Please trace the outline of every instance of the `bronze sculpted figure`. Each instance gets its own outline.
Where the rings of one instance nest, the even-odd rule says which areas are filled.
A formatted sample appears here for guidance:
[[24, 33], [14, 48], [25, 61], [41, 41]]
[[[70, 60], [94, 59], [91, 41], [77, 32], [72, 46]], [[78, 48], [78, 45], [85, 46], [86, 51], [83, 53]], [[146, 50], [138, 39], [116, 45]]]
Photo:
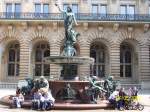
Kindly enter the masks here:
[[61, 9], [60, 8], [57, 4], [55, 4], [58, 8], [60, 12], [64, 15], [64, 21], [65, 35], [66, 39], [65, 37], [64, 49], [61, 55], [66, 56], [72, 56], [76, 55], [76, 48], [75, 50], [74, 46], [77, 40], [77, 38], [80, 34], [73, 29], [73, 25], [75, 24], [78, 25], [76, 21], [76, 19], [74, 13], [73, 13], [71, 8], [69, 7], [67, 7], [67, 11], [65, 11]]

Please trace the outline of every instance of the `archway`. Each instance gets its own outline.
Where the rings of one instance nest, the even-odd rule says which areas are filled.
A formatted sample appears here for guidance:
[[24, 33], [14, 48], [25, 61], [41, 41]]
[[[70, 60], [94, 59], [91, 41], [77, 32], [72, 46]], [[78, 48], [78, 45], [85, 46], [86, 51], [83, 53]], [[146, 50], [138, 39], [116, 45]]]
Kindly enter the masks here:
[[107, 74], [108, 76], [109, 70], [109, 62], [108, 47], [101, 41], [95, 41], [91, 44], [90, 49], [90, 57], [94, 58], [95, 60], [94, 66], [92, 70], [92, 67], [91, 70], [92, 74], [97, 76], [101, 78], [106, 76]]

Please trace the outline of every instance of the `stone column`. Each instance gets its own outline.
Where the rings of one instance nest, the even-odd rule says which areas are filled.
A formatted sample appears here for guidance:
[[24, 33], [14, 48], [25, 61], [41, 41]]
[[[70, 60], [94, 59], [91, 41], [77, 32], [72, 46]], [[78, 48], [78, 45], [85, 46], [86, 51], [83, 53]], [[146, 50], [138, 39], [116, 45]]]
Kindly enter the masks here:
[[[50, 64], [50, 80], [58, 80], [60, 77], [60, 66], [55, 64]], [[50, 56], [59, 56], [60, 54], [60, 49], [59, 44], [58, 46], [55, 42], [51, 42], [50, 45]]]
[[18, 78], [20, 79], [24, 79], [26, 77], [32, 77], [30, 76], [31, 74], [29, 72], [30, 62], [30, 58], [29, 45], [25, 42], [23, 43], [21, 43], [20, 46], [20, 72], [18, 73], [20, 73]]
[[112, 46], [111, 44], [110, 53], [110, 67], [111, 69], [110, 74], [116, 78], [117, 80], [120, 76], [120, 45], [118, 44], [113, 44]]
[[140, 69], [139, 67], [140, 71], [140, 74], [139, 79], [142, 81], [150, 81], [150, 56], [149, 49], [149, 45], [148, 45], [144, 44], [146, 45], [141, 45], [140, 52], [140, 60], [139, 58], [140, 62], [140, 65], [139, 63], [140, 67]]

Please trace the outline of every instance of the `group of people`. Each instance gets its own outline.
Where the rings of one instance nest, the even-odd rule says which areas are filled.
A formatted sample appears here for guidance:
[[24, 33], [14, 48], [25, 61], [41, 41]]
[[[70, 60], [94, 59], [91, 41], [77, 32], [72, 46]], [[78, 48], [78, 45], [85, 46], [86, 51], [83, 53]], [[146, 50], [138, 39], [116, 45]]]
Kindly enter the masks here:
[[[51, 109], [54, 104], [55, 100], [52, 95], [50, 90], [49, 89], [49, 84], [47, 80], [42, 76], [41, 75], [40, 79], [35, 80], [34, 82], [34, 86], [31, 91], [28, 97], [32, 96], [31, 97], [32, 105], [32, 109], [39, 110], [47, 110]], [[12, 103], [13, 105], [11, 106], [18, 108], [20, 108], [21, 107], [23, 102], [24, 102], [24, 97], [21, 92], [21, 88], [17, 88], [16, 93], [17, 94], [13, 97], [12, 98], [13, 103]]]
[[129, 102], [134, 101], [132, 102], [137, 102], [138, 100], [137, 101], [138, 89], [136, 87], [132, 87], [127, 91], [126, 92], [124, 88], [122, 88], [118, 89], [118, 88], [110, 95], [108, 99], [110, 103], [114, 105], [116, 109], [122, 110], [122, 108], [123, 110], [125, 106], [128, 105]]

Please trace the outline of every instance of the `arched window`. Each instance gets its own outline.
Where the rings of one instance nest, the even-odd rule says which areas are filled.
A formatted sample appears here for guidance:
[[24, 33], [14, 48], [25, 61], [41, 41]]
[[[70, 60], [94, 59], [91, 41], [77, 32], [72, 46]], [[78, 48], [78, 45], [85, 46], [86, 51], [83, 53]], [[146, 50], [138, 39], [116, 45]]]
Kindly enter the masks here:
[[132, 48], [127, 44], [121, 44], [120, 49], [120, 77], [132, 77]]
[[105, 46], [103, 45], [97, 44], [95, 44], [91, 46], [90, 53], [90, 57], [93, 57], [95, 60], [94, 66], [92, 72], [94, 73], [92, 74], [100, 77], [104, 77], [105, 75], [105, 65], [106, 67], [105, 63], [106, 65], [105, 60]]
[[18, 76], [19, 74], [19, 69], [20, 55], [20, 47], [18, 43], [14, 43], [10, 45], [8, 49], [8, 76]]
[[44, 59], [44, 57], [50, 56], [50, 52], [49, 45], [45, 43], [38, 43], [40, 44], [36, 45], [35, 50], [35, 76], [39, 76], [44, 75], [45, 76], [49, 76], [50, 72], [50, 65], [46, 63], [43, 59]]

